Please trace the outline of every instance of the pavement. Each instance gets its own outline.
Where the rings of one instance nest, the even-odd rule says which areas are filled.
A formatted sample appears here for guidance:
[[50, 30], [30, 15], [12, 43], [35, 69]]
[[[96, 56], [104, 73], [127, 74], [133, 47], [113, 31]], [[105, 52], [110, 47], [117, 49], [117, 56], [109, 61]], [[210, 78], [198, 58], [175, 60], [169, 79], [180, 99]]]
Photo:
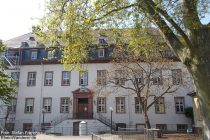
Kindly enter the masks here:
[[36, 138], [36, 140], [91, 140], [92, 137], [90, 136], [61, 136], [47, 135], [39, 134], [41, 135], [37, 135]]

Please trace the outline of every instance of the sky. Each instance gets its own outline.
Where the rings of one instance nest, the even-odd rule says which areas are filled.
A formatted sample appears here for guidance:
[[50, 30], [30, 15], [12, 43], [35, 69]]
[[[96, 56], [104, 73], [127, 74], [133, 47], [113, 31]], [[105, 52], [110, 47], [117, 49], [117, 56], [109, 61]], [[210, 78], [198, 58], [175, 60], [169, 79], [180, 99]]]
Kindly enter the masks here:
[[[31, 29], [32, 25], [34, 25], [38, 23], [38, 18], [42, 16], [43, 16], [45, 3], [45, 0], [0, 0], [0, 39], [4, 40], [5, 41], [24, 34], [28, 33], [32, 31]], [[205, 23], [206, 23], [210, 22], [210, 15], [209, 15], [202, 21]]]
[[40, 17], [43, 15], [44, 11], [45, 0], [0, 0], [0, 39], [5, 40], [3, 41], [22, 35], [28, 33], [32, 31], [31, 29], [32, 25], [34, 25], [38, 23], [38, 17]]

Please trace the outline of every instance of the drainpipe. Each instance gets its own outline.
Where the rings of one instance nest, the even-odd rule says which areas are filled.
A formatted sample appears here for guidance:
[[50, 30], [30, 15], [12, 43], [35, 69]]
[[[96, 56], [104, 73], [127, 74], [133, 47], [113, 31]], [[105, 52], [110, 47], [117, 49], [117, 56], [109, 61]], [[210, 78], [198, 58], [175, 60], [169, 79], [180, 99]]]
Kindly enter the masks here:
[[41, 91], [40, 96], [40, 104], [39, 117], [39, 123], [41, 129], [41, 124], [42, 112], [42, 108], [43, 94], [43, 81], [44, 67], [43, 62], [41, 62], [41, 88], [40, 93]]

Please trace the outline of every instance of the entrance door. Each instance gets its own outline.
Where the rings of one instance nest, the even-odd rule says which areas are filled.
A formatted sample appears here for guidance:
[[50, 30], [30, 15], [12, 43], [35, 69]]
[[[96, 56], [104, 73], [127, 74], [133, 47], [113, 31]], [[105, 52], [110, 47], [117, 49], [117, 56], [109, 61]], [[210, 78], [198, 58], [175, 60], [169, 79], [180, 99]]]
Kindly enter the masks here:
[[73, 122], [73, 136], [79, 136], [79, 125], [80, 121], [78, 122]]
[[78, 101], [78, 113], [77, 118], [82, 119], [87, 119], [88, 117], [88, 98], [79, 98]]

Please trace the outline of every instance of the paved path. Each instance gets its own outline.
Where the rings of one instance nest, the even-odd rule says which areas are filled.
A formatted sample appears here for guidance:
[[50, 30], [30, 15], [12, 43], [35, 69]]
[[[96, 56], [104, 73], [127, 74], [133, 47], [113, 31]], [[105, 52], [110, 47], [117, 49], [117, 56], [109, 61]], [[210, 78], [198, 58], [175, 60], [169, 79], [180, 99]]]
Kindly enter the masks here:
[[39, 134], [41, 135], [37, 135], [36, 138], [36, 140], [91, 140], [91, 136], [59, 136], [45, 135]]

